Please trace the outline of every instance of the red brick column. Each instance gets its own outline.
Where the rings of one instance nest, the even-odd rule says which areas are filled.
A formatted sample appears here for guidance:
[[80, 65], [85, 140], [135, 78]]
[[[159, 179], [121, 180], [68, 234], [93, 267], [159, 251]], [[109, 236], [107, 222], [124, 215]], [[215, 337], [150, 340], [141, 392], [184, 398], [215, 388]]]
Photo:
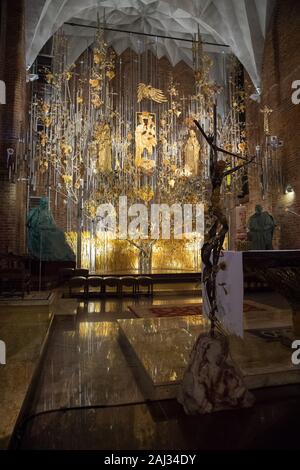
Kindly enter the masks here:
[[265, 104], [274, 110], [269, 119], [271, 135], [277, 136], [284, 141], [284, 148], [280, 151], [282, 160], [283, 174], [285, 185], [291, 184], [295, 192], [287, 195], [274, 191], [267, 200], [262, 201], [259, 187], [255, 179], [250, 180], [250, 192], [249, 215], [253, 210], [255, 203], [260, 203], [273, 214], [278, 224], [276, 231], [275, 246], [282, 249], [293, 249], [300, 248], [300, 218], [285, 211], [286, 207], [300, 215], [300, 105], [293, 104], [291, 98], [293, 81], [300, 80], [300, 64], [299, 60], [300, 42], [300, 2], [292, 0], [277, 1], [273, 17], [270, 23], [266, 38], [262, 75], [262, 100], [259, 106], [249, 100], [247, 107], [248, 135], [251, 152], [255, 151], [255, 145], [261, 143], [263, 138], [263, 124], [260, 110]]
[[0, 79], [6, 83], [6, 105], [0, 105], [0, 184], [1, 188], [0, 199], [0, 252], [13, 251], [17, 253], [23, 253], [25, 249], [26, 183], [17, 180], [13, 181], [8, 179], [7, 158], [7, 148], [12, 148], [19, 161], [23, 159], [24, 148], [19, 141], [25, 134], [26, 106], [26, 80], [25, 57], [25, 27], [24, 0], [1, 0], [0, 70]]

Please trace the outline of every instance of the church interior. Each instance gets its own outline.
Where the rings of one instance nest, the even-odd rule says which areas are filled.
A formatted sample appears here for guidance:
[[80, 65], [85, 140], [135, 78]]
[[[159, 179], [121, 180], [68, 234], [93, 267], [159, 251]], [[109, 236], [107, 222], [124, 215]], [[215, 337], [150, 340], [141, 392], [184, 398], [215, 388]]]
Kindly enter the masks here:
[[300, 1], [292, 0], [1, 0], [0, 7], [0, 360], [0, 450], [108, 450], [186, 451], [299, 449], [300, 385]]

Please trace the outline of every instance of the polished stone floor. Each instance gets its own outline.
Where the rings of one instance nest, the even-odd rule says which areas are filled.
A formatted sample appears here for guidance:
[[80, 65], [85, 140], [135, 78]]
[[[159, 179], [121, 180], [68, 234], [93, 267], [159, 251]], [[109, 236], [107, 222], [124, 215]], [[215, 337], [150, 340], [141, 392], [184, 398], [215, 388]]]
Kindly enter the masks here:
[[[141, 318], [118, 320], [120, 334], [125, 346], [130, 350], [133, 358], [139, 365], [145, 379], [144, 393], [151, 399], [158, 397], [171, 398], [177, 398], [178, 386], [181, 382], [189, 361], [189, 356], [198, 336], [209, 333], [209, 321], [201, 315], [190, 315], [167, 318]], [[273, 330], [258, 328], [261, 322], [259, 316], [267, 313], [256, 303], [252, 305], [258, 310], [244, 312], [245, 318], [256, 317], [256, 330], [244, 330], [244, 337], [229, 336], [230, 355], [235, 364], [239, 367], [248, 388], [252, 390], [269, 386], [300, 383], [300, 366], [293, 365], [291, 361], [291, 350], [283, 344]], [[286, 316], [286, 322], [285, 327], [277, 328], [276, 331], [291, 332], [287, 321], [291, 320], [287, 312], [281, 311], [282, 317]], [[270, 308], [267, 312], [272, 317], [273, 312], [278, 313], [276, 309]], [[147, 378], [151, 380], [147, 386]]]
[[[211, 449], [275, 448], [299, 447], [297, 432], [300, 416], [300, 386], [296, 385], [265, 389], [254, 391], [258, 402], [252, 409], [217, 413], [207, 416], [187, 417], [175, 400], [158, 400], [147, 404], [136, 379], [138, 372], [136, 365], [121, 347], [118, 340], [118, 328], [116, 320], [133, 317], [127, 306], [138, 302], [130, 298], [105, 300], [79, 304], [77, 316], [56, 316], [40, 378], [31, 400], [31, 404], [26, 411], [31, 418], [20, 430], [20, 440], [13, 443], [23, 449]], [[290, 312], [284, 300], [274, 294], [257, 294], [251, 299], [277, 308], [273, 312], [274, 326], [287, 326], [290, 322]], [[197, 296], [182, 297], [170, 296], [139, 299], [139, 305], [145, 306], [152, 302], [157, 305], [180, 303], [196, 303], [200, 300]], [[271, 313], [268, 309], [257, 322], [248, 313], [247, 320], [249, 327], [273, 326]]]
[[22, 312], [11, 307], [7, 306], [0, 311], [0, 339], [6, 343], [6, 365], [0, 365], [0, 448], [6, 448], [13, 430], [40, 358], [41, 351], [49, 329], [52, 319], [52, 315], [47, 308], [41, 308], [33, 311], [29, 308], [23, 307]]

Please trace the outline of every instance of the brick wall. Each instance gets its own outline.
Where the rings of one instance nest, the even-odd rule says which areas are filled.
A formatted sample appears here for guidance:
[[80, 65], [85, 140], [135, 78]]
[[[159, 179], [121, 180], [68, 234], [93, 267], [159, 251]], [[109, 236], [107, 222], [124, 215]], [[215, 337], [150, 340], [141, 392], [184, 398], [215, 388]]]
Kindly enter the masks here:
[[290, 183], [295, 190], [294, 194], [284, 195], [283, 191], [278, 192], [274, 186], [267, 199], [263, 200], [254, 167], [250, 172], [250, 197], [247, 205], [248, 215], [252, 213], [256, 203], [261, 203], [268, 210], [272, 212], [278, 223], [275, 239], [275, 247], [285, 249], [300, 248], [300, 218], [285, 212], [286, 207], [300, 214], [300, 105], [294, 105], [291, 100], [292, 91], [291, 87], [293, 80], [300, 80], [300, 2], [292, 0], [278, 1], [266, 37], [262, 75], [262, 102], [258, 104], [248, 99], [247, 104], [247, 125], [250, 153], [254, 152], [257, 143], [262, 144], [263, 140], [263, 117], [260, 110], [265, 104], [274, 110], [270, 117], [270, 133], [279, 137], [284, 141], [284, 147], [278, 152], [282, 163], [284, 186]]
[[[25, 132], [26, 84], [25, 60], [24, 9], [24, 0], [15, 0], [11, 3], [7, 0], [1, 0], [1, 26], [0, 79], [6, 82], [6, 105], [0, 105], [0, 182], [1, 186], [0, 209], [0, 253], [9, 250], [19, 253], [24, 252], [25, 234], [25, 225], [26, 183], [17, 180], [13, 182], [9, 180], [6, 160], [7, 154], [7, 148], [12, 148], [19, 159], [23, 159], [23, 148], [19, 141], [21, 134]], [[18, 174], [22, 178], [22, 171]]]

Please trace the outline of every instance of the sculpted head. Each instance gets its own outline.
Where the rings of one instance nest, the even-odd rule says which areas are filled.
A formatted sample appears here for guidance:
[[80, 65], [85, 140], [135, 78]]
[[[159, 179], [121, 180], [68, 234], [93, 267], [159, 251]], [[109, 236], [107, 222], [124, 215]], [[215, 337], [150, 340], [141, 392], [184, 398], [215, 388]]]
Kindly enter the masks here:
[[258, 203], [255, 207], [255, 211], [257, 214], [261, 214], [263, 210], [263, 207], [260, 205]]
[[44, 197], [42, 198], [41, 198], [39, 203], [39, 207], [44, 210], [47, 209], [48, 209], [48, 198]]

